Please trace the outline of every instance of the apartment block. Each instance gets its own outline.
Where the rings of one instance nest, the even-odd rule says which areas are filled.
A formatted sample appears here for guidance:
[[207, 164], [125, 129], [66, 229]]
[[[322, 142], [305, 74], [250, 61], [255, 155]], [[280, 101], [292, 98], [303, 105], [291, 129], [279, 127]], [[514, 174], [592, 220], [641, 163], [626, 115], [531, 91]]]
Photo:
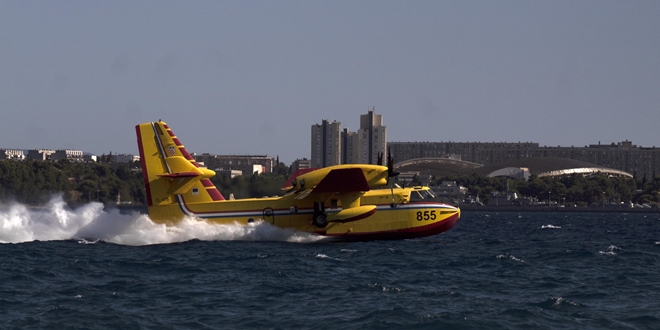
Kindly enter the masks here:
[[243, 175], [250, 175], [255, 172], [261, 173], [266, 172], [272, 172], [275, 160], [271, 157], [263, 155], [213, 155], [206, 153], [200, 155], [193, 153], [190, 155], [199, 163], [203, 163], [208, 169], [215, 170], [238, 170], [242, 171]]
[[60, 160], [64, 160], [65, 159], [74, 162], [82, 162], [83, 160], [83, 151], [79, 150], [65, 149], [59, 149], [50, 155], [50, 159], [54, 161]]
[[357, 133], [358, 145], [358, 163], [367, 164], [376, 164], [378, 161], [378, 157], [381, 153], [386, 158], [387, 141], [386, 138], [386, 127], [382, 125], [382, 115], [375, 114], [375, 108], [371, 109], [368, 113], [360, 116], [360, 128]]
[[13, 149], [0, 149], [0, 160], [24, 160], [26, 157], [23, 150]]
[[357, 132], [351, 132], [346, 128], [342, 130], [341, 123], [334, 121], [332, 123], [324, 119], [321, 124], [312, 125], [311, 136], [311, 167], [318, 168], [341, 164], [376, 164], [378, 161], [378, 155], [386, 155], [387, 143], [386, 127], [382, 125], [382, 116], [375, 114], [375, 109], [370, 109], [368, 113], [360, 116], [360, 127]]
[[316, 124], [311, 127], [311, 158], [312, 166], [318, 168], [341, 164], [341, 123], [336, 121], [330, 123], [328, 120], [324, 119], [321, 124]]
[[42, 160], [42, 161], [51, 159], [51, 155], [55, 153], [55, 151], [51, 149], [31, 149], [33, 150], [28, 150], [28, 153], [27, 158], [35, 160]]

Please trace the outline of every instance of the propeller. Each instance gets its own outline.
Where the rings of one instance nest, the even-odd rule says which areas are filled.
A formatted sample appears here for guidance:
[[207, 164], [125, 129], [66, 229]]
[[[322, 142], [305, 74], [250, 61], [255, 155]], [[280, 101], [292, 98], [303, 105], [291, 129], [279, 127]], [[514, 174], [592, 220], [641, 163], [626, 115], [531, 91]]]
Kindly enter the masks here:
[[[391, 198], [392, 200], [391, 207], [394, 208], [396, 207], [396, 204], [393, 191], [394, 187], [393, 180], [390, 180], [390, 178], [394, 178], [400, 174], [400, 172], [394, 170], [394, 159], [391, 155], [391, 151], [388, 147], [388, 155], [387, 164], [388, 174], [387, 181], [390, 186], [391, 192]], [[379, 161], [383, 162], [382, 161], [382, 155], [383, 154], [379, 155]]]
[[401, 173], [399, 172], [394, 170], [394, 160], [390, 153], [389, 148], [388, 150], [388, 159], [387, 163], [388, 171], [388, 182], [390, 177], [395, 177], [399, 175]]

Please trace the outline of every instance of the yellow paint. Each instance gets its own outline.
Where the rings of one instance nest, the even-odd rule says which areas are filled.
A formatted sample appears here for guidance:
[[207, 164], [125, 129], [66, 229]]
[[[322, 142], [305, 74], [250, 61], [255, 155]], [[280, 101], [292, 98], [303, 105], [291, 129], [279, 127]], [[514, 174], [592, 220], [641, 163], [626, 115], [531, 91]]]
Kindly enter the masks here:
[[[165, 123], [160, 121], [144, 123], [136, 126], [145, 181], [150, 193], [149, 216], [154, 222], [171, 224], [183, 219], [186, 215], [198, 217], [212, 223], [225, 224], [237, 223], [242, 224], [262, 219], [277, 226], [327, 235], [344, 235], [357, 236], [361, 234], [387, 234], [393, 231], [419, 230], [439, 225], [444, 221], [456, 221], [461, 214], [458, 208], [433, 201], [411, 201], [411, 194], [430, 189], [426, 187], [387, 188], [387, 166], [359, 164], [331, 166], [310, 172], [298, 177], [294, 185], [285, 188], [289, 191], [285, 196], [231, 200], [214, 200], [211, 196], [216, 187], [202, 184], [202, 180], [213, 177], [216, 172], [196, 166], [194, 162], [186, 159], [184, 146], [175, 144], [175, 137]], [[370, 187], [369, 191], [342, 193], [314, 193], [313, 188], [329, 173], [335, 169], [360, 168]], [[315, 201], [322, 204], [329, 223], [323, 229], [312, 224]], [[371, 212], [375, 208], [375, 213], [363, 219], [344, 223], [340, 221]], [[423, 230], [419, 236], [425, 235]]]

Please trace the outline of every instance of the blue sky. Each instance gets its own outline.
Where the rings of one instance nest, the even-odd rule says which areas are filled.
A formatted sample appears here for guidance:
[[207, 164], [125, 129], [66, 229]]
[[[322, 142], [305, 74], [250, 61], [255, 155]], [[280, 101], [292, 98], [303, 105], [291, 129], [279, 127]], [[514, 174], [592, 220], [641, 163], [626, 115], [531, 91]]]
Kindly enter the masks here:
[[70, 148], [96, 153], [137, 153], [134, 126], [140, 122], [166, 120], [190, 152], [224, 154], [257, 154], [278, 157], [288, 164], [297, 158], [310, 157], [310, 127], [323, 119], [336, 120], [355, 132], [359, 125], [359, 116], [374, 106], [388, 128], [388, 141], [535, 142], [550, 146], [578, 146], [627, 140], [644, 147], [660, 146], [660, 1], [16, 1], [0, 1], [0, 148]]

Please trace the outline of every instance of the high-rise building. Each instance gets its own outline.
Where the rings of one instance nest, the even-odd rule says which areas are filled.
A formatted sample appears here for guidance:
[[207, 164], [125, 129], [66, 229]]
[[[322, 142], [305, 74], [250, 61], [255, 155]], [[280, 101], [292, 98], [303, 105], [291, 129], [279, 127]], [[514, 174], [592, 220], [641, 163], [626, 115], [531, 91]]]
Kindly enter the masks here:
[[317, 168], [341, 164], [341, 123], [336, 121], [330, 123], [328, 120], [324, 119], [320, 125], [316, 124], [312, 126], [311, 135], [312, 133], [311, 150], [311, 166]]
[[359, 163], [358, 158], [358, 147], [359, 143], [358, 138], [358, 133], [348, 131], [348, 128], [344, 128], [344, 129], [341, 135], [341, 140], [342, 146], [341, 153], [342, 151], [341, 162], [343, 164], [354, 164]]
[[360, 128], [358, 131], [358, 163], [369, 164], [376, 164], [378, 161], [378, 156], [383, 154], [383, 158], [386, 159], [386, 150], [387, 146], [386, 137], [386, 126], [382, 126], [382, 115], [375, 115], [375, 107], [371, 110], [368, 110], [368, 113], [360, 116]]
[[376, 109], [370, 109], [368, 113], [360, 116], [360, 129], [356, 132], [351, 132], [346, 128], [342, 130], [341, 123], [334, 121], [332, 123], [324, 119], [320, 125], [316, 124], [312, 126], [311, 151], [311, 168], [318, 168], [341, 164], [377, 164], [379, 155], [386, 157], [386, 127], [382, 125], [382, 116], [374, 113]]

